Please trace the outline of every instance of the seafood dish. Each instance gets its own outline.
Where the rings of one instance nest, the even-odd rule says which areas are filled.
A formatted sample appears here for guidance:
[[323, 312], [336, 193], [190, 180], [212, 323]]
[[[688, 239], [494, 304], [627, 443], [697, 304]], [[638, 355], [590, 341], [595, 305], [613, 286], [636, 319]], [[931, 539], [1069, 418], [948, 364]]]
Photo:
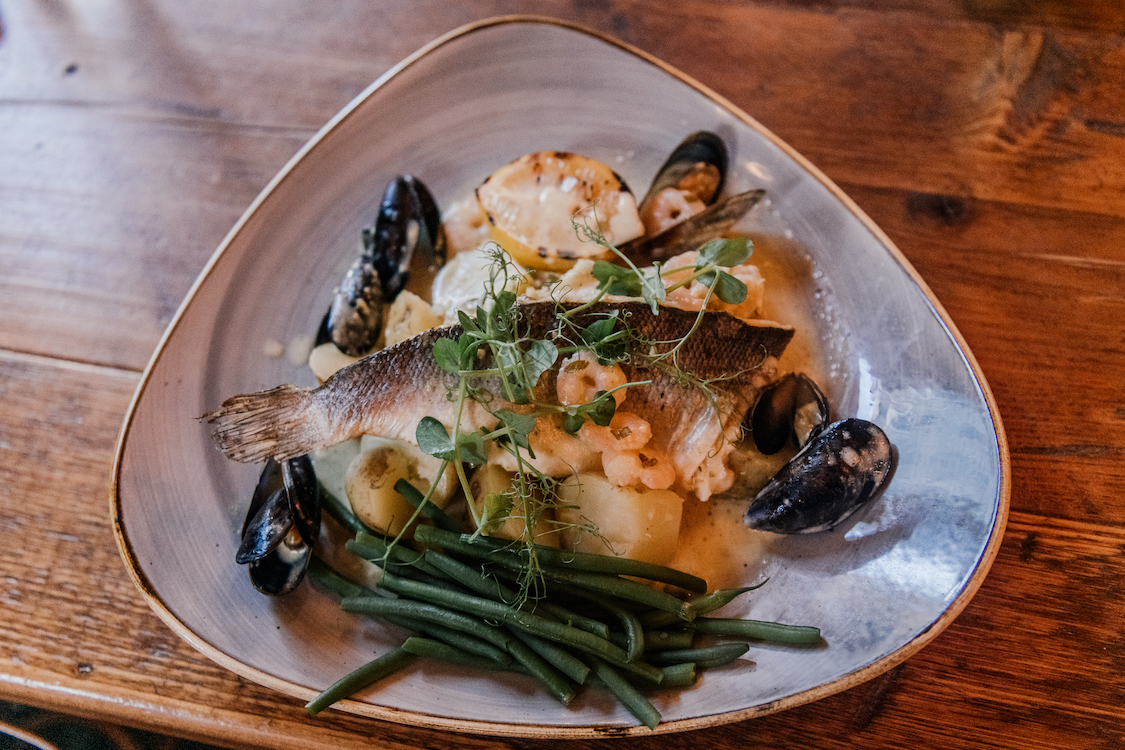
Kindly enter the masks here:
[[[707, 615], [755, 586], [711, 591], [700, 577], [674, 569], [686, 504], [737, 503], [746, 526], [763, 533], [808, 534], [829, 531], [878, 494], [893, 474], [894, 449], [878, 425], [854, 417], [833, 421], [830, 402], [813, 378], [780, 365], [795, 329], [760, 317], [768, 282], [753, 263], [753, 242], [735, 228], [763, 198], [763, 190], [723, 195], [728, 151], [719, 135], [705, 131], [689, 134], [667, 159], [640, 200], [609, 166], [579, 154], [551, 150], [523, 155], [484, 178], [471, 195], [441, 212], [423, 181], [410, 174], [392, 179], [317, 332], [309, 364], [320, 385], [310, 388], [287, 385], [231, 397], [206, 416], [217, 448], [236, 462], [266, 462], [249, 506], [237, 556], [261, 592], [278, 596], [296, 589], [309, 570], [323, 587], [340, 595], [345, 611], [378, 615], [418, 633], [364, 669], [365, 684], [419, 656], [532, 674], [565, 706], [589, 679], [604, 686], [650, 729], [661, 720], [642, 693], [693, 684], [696, 670], [731, 662], [745, 652], [745, 644], [696, 645], [693, 639], [740, 637], [798, 644], [819, 642], [814, 625], [728, 621]], [[340, 575], [321, 559], [321, 507], [355, 535], [346, 549], [375, 566], [364, 580]], [[480, 623], [446, 632], [455, 615], [501, 624], [481, 632]], [[309, 706], [318, 710], [348, 694], [335, 686]], [[417, 604], [418, 609], [396, 609], [371, 588]], [[325, 483], [317, 475], [338, 470], [339, 455], [346, 457], [344, 476]], [[436, 601], [450, 608], [442, 618], [427, 619]], [[618, 623], [610, 629], [590, 614]], [[324, 487], [343, 486], [341, 498]]]
[[[369, 614], [345, 611], [413, 598], [378, 587], [378, 567], [351, 550], [387, 560], [377, 539], [448, 566], [448, 559], [482, 570], [508, 596], [526, 593], [540, 615], [570, 583], [526, 578], [524, 532], [531, 526], [538, 564], [547, 570], [553, 534], [568, 556], [581, 551], [622, 564], [627, 555], [706, 581], [707, 589], [742, 589], [766, 582], [701, 615], [702, 627], [650, 624], [679, 613], [612, 597], [622, 611], [645, 614], [646, 629], [666, 646], [670, 631], [696, 631], [692, 648], [751, 646], [727, 665], [699, 668], [694, 684], [677, 689], [670, 675], [641, 694], [660, 713], [659, 733], [700, 729], [796, 707], [858, 685], [908, 658], [947, 628], [978, 590], [999, 548], [1011, 486], [1001, 423], [985, 378], [955, 325], [909, 261], [838, 185], [742, 110], [640, 50], [555, 20], [497, 18], [464, 28], [424, 48], [357, 96], [282, 168], [232, 227], [189, 291], [142, 376], [120, 434], [111, 487], [113, 528], [128, 573], [159, 619], [210, 661], [278, 694], [290, 711], [383, 654], [441, 639]], [[661, 166], [691, 131], [708, 130], [728, 151], [724, 177], [715, 202], [682, 201], [700, 213], [665, 232], [607, 236], [644, 274], [659, 262], [664, 272], [684, 251], [668, 238], [695, 235], [693, 251], [717, 237], [754, 242], [749, 263], [711, 264], [737, 247], [719, 247], [702, 263], [737, 278], [721, 279], [699, 326], [723, 303], [793, 333], [722, 462], [735, 481], [724, 490], [714, 482], [709, 500], [685, 489], [657, 461], [647, 473], [666, 490], [612, 484], [599, 446], [618, 396], [597, 398], [597, 390], [617, 388], [619, 377], [635, 378], [621, 393], [636, 400], [657, 363], [620, 359], [611, 350], [603, 370], [569, 360], [568, 400], [585, 391], [583, 372], [594, 377], [594, 402], [562, 404], [556, 382], [564, 360], [590, 357], [548, 338], [523, 340], [526, 379], [558, 351], [532, 403], [492, 407], [503, 420], [490, 435], [421, 420], [411, 441], [367, 435], [306, 454], [317, 480], [311, 493], [301, 457], [271, 462], [229, 460], [211, 437], [219, 424], [198, 419], [222, 408], [223, 400], [287, 385], [312, 389], [360, 357], [330, 345], [332, 330], [349, 339], [347, 270], [365, 254], [391, 182], [412, 248], [405, 288], [380, 283], [382, 329], [373, 356], [435, 327], [461, 326], [457, 338], [433, 337], [449, 384], [461, 385], [460, 359], [485, 298], [517, 297], [495, 323], [521, 319], [522, 306], [555, 301], [543, 283], [566, 276], [574, 295], [567, 304], [585, 305], [600, 293], [594, 267], [629, 265], [610, 251], [611, 259], [583, 243], [554, 269], [540, 269], [539, 246], [516, 225], [509, 258], [528, 272], [482, 295], [492, 258], [465, 251], [490, 239], [491, 226], [475, 204], [481, 183], [512, 162], [532, 153], [574, 152], [608, 165], [640, 208]], [[400, 670], [332, 705], [334, 711], [446, 731], [510, 737], [591, 738], [649, 733], [648, 726], [590, 675], [567, 704], [518, 666], [487, 670], [399, 652]], [[816, 429], [853, 416], [877, 423], [892, 444], [893, 468], [878, 491], [830, 531], [775, 533], [746, 526], [750, 504]], [[447, 529], [431, 518], [396, 528], [439, 503], [459, 535], [472, 536], [473, 513], [487, 526], [469, 551], [500, 541], [521, 558], [474, 561], [431, 536]], [[782, 622], [786, 626], [820, 628], [814, 644], [777, 643], [701, 632], [712, 619]], [[657, 291], [629, 270], [597, 304], [629, 304], [649, 310]], [[628, 650], [625, 621], [592, 601], [554, 601], [572, 613], [593, 616]], [[552, 446], [587, 447], [576, 482], [548, 474]], [[528, 479], [524, 488], [553, 502], [531, 521], [509, 491], [517, 475]], [[425, 197], [407, 175], [425, 184], [443, 231], [428, 240], [418, 220]], [[623, 477], [639, 476], [646, 446], [621, 451], [609, 467]], [[513, 659], [519, 645], [472, 642], [491, 662]], [[660, 313], [695, 294], [686, 284], [656, 300]], [[627, 334], [623, 321], [589, 335], [599, 347]], [[363, 590], [326, 589], [323, 563]], [[433, 562], [426, 572], [400, 568], [410, 583], [446, 580]], [[681, 604], [707, 595], [649, 579]], [[557, 411], [538, 433], [522, 417], [529, 408]], [[546, 479], [511, 470], [533, 452]], [[367, 521], [349, 528], [340, 522], [353, 499]], [[483, 407], [469, 396], [480, 369], [466, 375], [465, 415]], [[783, 487], [765, 502], [780, 507], [794, 500]], [[644, 440], [641, 416], [626, 424], [634, 441]], [[320, 523], [305, 565], [307, 541], [318, 506]], [[604, 660], [628, 680], [645, 680], [629, 668]], [[342, 291], [335, 327], [324, 320]], [[469, 508], [465, 484], [483, 504]]]

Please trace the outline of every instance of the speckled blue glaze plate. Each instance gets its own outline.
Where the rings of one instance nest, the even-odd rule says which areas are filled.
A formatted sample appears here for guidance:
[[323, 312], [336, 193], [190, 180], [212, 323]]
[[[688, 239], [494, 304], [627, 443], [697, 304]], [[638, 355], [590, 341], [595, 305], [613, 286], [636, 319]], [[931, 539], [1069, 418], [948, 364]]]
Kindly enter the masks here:
[[[769, 575], [769, 585], [729, 609], [729, 615], [818, 625], [826, 645], [810, 650], [756, 646], [737, 664], [707, 673], [692, 689], [653, 695], [665, 721], [657, 731], [676, 731], [741, 720], [816, 700], [867, 680], [909, 657], [949, 624], [979, 587], [999, 546], [1008, 508], [1009, 466], [1000, 418], [982, 373], [941, 305], [887, 237], [815, 167], [729, 102], [666, 65], [620, 42], [553, 20], [503, 17], [465, 27], [433, 42], [384, 75], [322, 129], [275, 178], [231, 231], [194, 286], [153, 357], [123, 428], [115, 469], [112, 507], [125, 564], [158, 616], [205, 655], [250, 680], [304, 700], [405, 636], [396, 629], [340, 613], [333, 598], [307, 586], [279, 601], [259, 596], [233, 558], [239, 526], [258, 468], [224, 460], [197, 418], [230, 396], [289, 382], [312, 384], [307, 369], [269, 351], [266, 342], [289, 342], [313, 333], [333, 287], [354, 255], [360, 227], [368, 223], [387, 180], [403, 172], [420, 176], [443, 204], [463, 195], [497, 167], [529, 151], [553, 149], [583, 153], [609, 163], [634, 186], [645, 186], [671, 148], [692, 130], [709, 129], [724, 137], [733, 156], [727, 191], [765, 188], [767, 199], [744, 228], [766, 239], [790, 274], [777, 286], [802, 293], [800, 334], [822, 355], [822, 376], [839, 413], [882, 424], [898, 451], [898, 467], [886, 492], [831, 533], [795, 537], [756, 536], [757, 563], [733, 574], [751, 582]], [[586, 690], [570, 708], [561, 707], [524, 677], [487, 675], [425, 663], [338, 705], [344, 711], [415, 725], [497, 735], [575, 737], [649, 732], [604, 694]]]

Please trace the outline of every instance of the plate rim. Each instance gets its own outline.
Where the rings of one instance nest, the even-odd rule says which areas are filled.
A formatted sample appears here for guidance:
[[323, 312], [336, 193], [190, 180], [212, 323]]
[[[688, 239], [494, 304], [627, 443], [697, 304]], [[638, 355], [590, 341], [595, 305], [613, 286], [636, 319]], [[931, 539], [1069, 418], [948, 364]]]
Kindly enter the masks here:
[[929, 627], [888, 655], [837, 679], [766, 704], [728, 712], [662, 722], [656, 729], [610, 724], [552, 725], [495, 722], [438, 716], [348, 699], [332, 707], [352, 714], [427, 729], [501, 737], [581, 739], [598, 737], [666, 734], [728, 724], [793, 708], [847, 690], [894, 668], [928, 644], [957, 617], [980, 588], [998, 554], [1009, 514], [1011, 482], [1009, 448], [995, 398], [973, 353], [937, 297], [890, 238], [859, 206], [816, 166], [746, 112], [709, 87], [645, 51], [605, 33], [571, 21], [535, 14], [510, 14], [483, 19], [460, 26], [427, 43], [379, 76], [314, 134], [266, 185], [222, 240], [193, 283], [159, 341], [142, 374], [129, 405], [116, 444], [108, 495], [114, 536], [129, 575], [154, 613], [189, 645], [220, 666], [259, 685], [302, 700], [310, 700], [318, 692], [251, 667], [204, 640], [177, 618], [159, 597], [141, 569], [127, 538], [119, 500], [122, 462], [134, 416], [156, 366], [185, 313], [221, 257], [261, 205], [294, 168], [313, 149], [364, 102], [399, 73], [449, 43], [476, 32], [502, 25], [552, 26], [576, 32], [627, 52], [687, 85], [766, 138], [815, 179], [873, 235], [921, 291], [957, 347], [982, 395], [995, 433], [999, 477], [995, 517], [982, 553], [961, 591]]

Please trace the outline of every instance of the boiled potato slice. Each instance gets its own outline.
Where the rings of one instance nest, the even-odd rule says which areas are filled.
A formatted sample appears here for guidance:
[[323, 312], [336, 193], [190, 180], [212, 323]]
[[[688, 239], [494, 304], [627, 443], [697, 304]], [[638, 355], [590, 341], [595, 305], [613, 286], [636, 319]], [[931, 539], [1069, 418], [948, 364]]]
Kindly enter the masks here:
[[[579, 474], [564, 482], [559, 489], [559, 506], [554, 510], [558, 520], [574, 526], [564, 530], [564, 545], [579, 551], [621, 556], [658, 564], [665, 564], [675, 555], [684, 500], [672, 490], [652, 490], [615, 486], [600, 474]], [[577, 527], [593, 523], [598, 529], [598, 535], [581, 532]]]
[[343, 352], [332, 342], [328, 342], [313, 349], [308, 358], [308, 364], [321, 385], [337, 371], [355, 362], [358, 358], [351, 357]]
[[571, 219], [580, 212], [589, 216], [590, 226], [597, 218], [597, 227], [609, 244], [618, 245], [642, 235], [644, 231], [634, 196], [616, 173], [605, 164], [583, 156], [565, 152], [547, 151], [529, 154], [499, 169], [477, 188], [477, 197], [490, 223], [490, 237], [503, 247], [517, 262], [530, 268], [554, 271], [567, 270], [577, 259], [609, 257], [606, 248], [577, 236]]
[[[470, 479], [470, 486], [473, 496], [473, 503], [478, 516], [484, 517], [485, 507], [490, 502], [494, 503], [502, 497], [512, 504], [507, 507], [507, 514], [494, 520], [482, 529], [485, 534], [511, 540], [527, 539], [527, 524], [525, 518], [526, 501], [519, 499], [513, 499], [512, 492], [515, 474], [491, 463], [487, 463], [475, 470]], [[558, 546], [558, 539], [553, 526], [544, 512], [532, 531], [533, 543]]]
[[384, 326], [384, 346], [389, 347], [408, 339], [426, 330], [442, 325], [444, 321], [443, 317], [435, 313], [429, 303], [408, 290], [402, 290], [387, 310]]
[[[432, 479], [437, 476], [441, 462], [404, 441], [364, 436], [360, 442], [360, 453], [350, 462], [345, 475], [345, 492], [354, 512], [368, 526], [391, 535], [399, 534], [416, 509], [393, 488], [398, 479], [406, 479], [423, 493], [428, 492]], [[438, 481], [438, 486], [430, 499], [439, 507], [445, 507], [456, 488], [456, 476], [450, 465]]]

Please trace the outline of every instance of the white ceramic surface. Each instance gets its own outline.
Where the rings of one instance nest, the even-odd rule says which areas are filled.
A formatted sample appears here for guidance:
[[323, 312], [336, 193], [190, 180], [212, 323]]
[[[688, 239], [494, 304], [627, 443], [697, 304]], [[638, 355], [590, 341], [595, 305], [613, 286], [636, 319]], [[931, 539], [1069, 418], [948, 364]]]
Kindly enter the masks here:
[[[707, 128], [722, 135], [733, 152], [729, 191], [765, 187], [770, 204], [757, 211], [758, 227], [786, 234], [808, 253], [815, 270], [817, 333], [830, 348], [830, 388], [840, 412], [881, 423], [899, 451], [899, 464], [887, 493], [829, 535], [771, 538], [753, 578], [769, 574], [771, 583], [734, 614], [821, 626], [827, 646], [816, 651], [754, 646], [750, 663], [708, 673], [693, 690], [654, 697], [666, 720], [661, 731], [688, 729], [783, 709], [842, 690], [899, 663], [944, 628], [979, 587], [999, 544], [1007, 512], [1008, 458], [996, 406], [971, 355], [936, 300], [888, 239], [828, 179], [761, 126], [710, 91], [636, 50], [589, 32], [542, 19], [506, 18], [466, 27], [434, 42], [386, 74], [329, 123], [270, 184], [227, 237], [190, 293], [150, 364], [121, 434], [112, 503], [124, 560], [152, 607], [174, 630], [212, 659], [251, 680], [304, 699], [403, 637], [400, 631], [340, 613], [333, 599], [307, 588], [277, 601], [258, 596], [233, 558], [238, 526], [258, 469], [224, 460], [197, 419], [229, 396], [289, 382], [312, 384], [307, 370], [263, 351], [265, 341], [287, 342], [313, 332], [389, 179], [406, 171], [422, 177], [442, 203], [461, 195], [495, 168], [529, 151], [559, 148], [604, 159], [640, 192], [671, 148], [688, 132]], [[589, 691], [565, 710], [521, 676], [499, 677], [428, 665], [410, 670], [341, 705], [344, 710], [407, 723], [483, 733], [537, 736], [581, 736], [638, 731], [631, 717], [604, 695]]]

